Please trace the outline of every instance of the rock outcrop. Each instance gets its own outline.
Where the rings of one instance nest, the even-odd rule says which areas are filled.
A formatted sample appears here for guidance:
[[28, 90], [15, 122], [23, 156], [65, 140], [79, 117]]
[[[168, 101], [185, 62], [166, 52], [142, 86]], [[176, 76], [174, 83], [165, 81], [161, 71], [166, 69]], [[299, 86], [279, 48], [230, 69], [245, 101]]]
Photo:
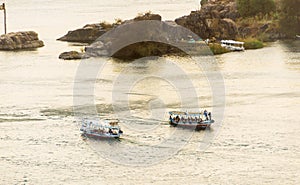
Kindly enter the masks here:
[[88, 24], [86, 25], [82, 28], [71, 31], [70, 31], [65, 35], [58, 39], [56, 39], [62, 41], [75, 42], [86, 43], [90, 43], [94, 41], [99, 37], [110, 29], [111, 28], [104, 28], [104, 24], [100, 24]]
[[191, 55], [195, 54], [200, 55], [209, 53], [207, 45], [202, 41], [198, 41], [199, 37], [189, 30], [176, 24], [175, 22], [167, 21], [151, 21], [128, 22], [116, 29], [112, 30], [90, 45], [85, 48], [85, 54], [90, 57], [109, 56], [117, 58], [130, 60], [148, 56], [160, 56], [168, 54], [183, 55]]
[[85, 54], [83, 53], [82, 53], [75, 51], [70, 51], [68, 52], [64, 52], [59, 55], [59, 59], [68, 60], [76, 60], [85, 58]]
[[42, 47], [44, 46], [44, 42], [38, 39], [38, 35], [36, 32], [32, 31], [25, 31], [23, 32], [14, 32], [3, 35], [0, 36], [0, 50], [15, 50], [28, 49], [32, 49]]
[[151, 20], [156, 20], [161, 21], [161, 16], [158, 14], [152, 14], [149, 12], [138, 16], [133, 19], [124, 21], [118, 20], [114, 23], [110, 24], [111, 23], [104, 22], [93, 24], [88, 24], [81, 28], [71, 31], [70, 31], [65, 35], [58, 39], [57, 40], [63, 41], [74, 42], [87, 43], [91, 43], [93, 42], [102, 35], [108, 31], [115, 28], [120, 25], [129, 23], [134, 21]]
[[202, 7], [200, 11], [192, 11], [189, 15], [178, 18], [174, 21], [178, 24], [189, 29], [204, 39], [210, 38], [223, 39], [235, 39], [238, 33], [237, 25], [235, 24], [234, 20], [240, 16], [237, 11], [235, 2], [230, 2], [228, 3], [210, 3], [206, 4]]
[[228, 18], [234, 20], [234, 21], [240, 17], [240, 13], [239, 15], [237, 8], [237, 5], [235, 1], [236, 0], [221, 0], [223, 1], [210, 2], [202, 7], [201, 11], [205, 12], [206, 14], [210, 12], [218, 13], [221, 19], [222, 18]]
[[[191, 31], [177, 24], [173, 21], [161, 21], [161, 16], [157, 14], [146, 13], [138, 16], [133, 19], [127, 20], [118, 24], [107, 24], [105, 27], [109, 28], [102, 37], [96, 38], [88, 34], [87, 35], [83, 34], [85, 38], [97, 39], [89, 45], [85, 47], [85, 52], [84, 54], [76, 52], [66, 52], [61, 54], [59, 58], [67, 60], [72, 59], [78, 59], [92, 57], [99, 57], [104, 56], [113, 57], [121, 59], [134, 59], [149, 56], [160, 56], [168, 54], [184, 55], [187, 54], [197, 54], [208, 53], [206, 45], [204, 42], [194, 42], [200, 40], [201, 40], [198, 36]], [[73, 41], [77, 39], [76, 41], [85, 40], [80, 34], [70, 34], [74, 32], [69, 32], [65, 38], [69, 41]], [[104, 27], [100, 25], [97, 29], [102, 29]], [[79, 33], [83, 29], [79, 29], [75, 32]], [[93, 27], [97, 28], [97, 26]]]
[[266, 42], [270, 42], [275, 41], [281, 39], [285, 39], [286, 37], [286, 35], [280, 32], [280, 31], [277, 24], [275, 23], [257, 23], [255, 24], [246, 24], [248, 25], [243, 24], [239, 25], [238, 28], [238, 36], [241, 38], [257, 38], [262, 41]]

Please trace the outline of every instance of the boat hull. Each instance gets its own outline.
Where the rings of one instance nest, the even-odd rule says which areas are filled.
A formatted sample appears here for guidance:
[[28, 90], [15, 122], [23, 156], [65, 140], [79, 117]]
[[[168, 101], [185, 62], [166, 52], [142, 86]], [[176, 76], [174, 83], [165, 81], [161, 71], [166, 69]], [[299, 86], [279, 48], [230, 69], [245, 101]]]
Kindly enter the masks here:
[[210, 127], [213, 122], [214, 124], [214, 120], [206, 120], [208, 121], [196, 122], [191, 122], [185, 123], [180, 121], [180, 122], [173, 121], [169, 121], [169, 124], [172, 126], [177, 127], [181, 127], [191, 129], [200, 130], [205, 129]]
[[81, 135], [86, 137], [89, 138], [99, 139], [103, 139], [120, 138], [120, 134], [105, 134], [89, 133], [84, 132], [82, 133], [81, 134]]
[[81, 135], [88, 138], [99, 139], [111, 139], [115, 138], [116, 139], [120, 138], [120, 136], [112, 136], [114, 137], [110, 136], [97, 135], [91, 134], [83, 134]]

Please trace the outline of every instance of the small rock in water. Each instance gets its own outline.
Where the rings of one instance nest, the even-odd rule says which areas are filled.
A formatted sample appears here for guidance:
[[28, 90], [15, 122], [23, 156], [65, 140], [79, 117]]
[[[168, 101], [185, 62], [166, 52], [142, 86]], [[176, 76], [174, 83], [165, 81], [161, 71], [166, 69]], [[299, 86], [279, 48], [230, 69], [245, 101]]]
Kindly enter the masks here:
[[42, 47], [44, 46], [44, 42], [38, 39], [38, 35], [36, 32], [32, 31], [25, 31], [23, 32], [14, 32], [6, 34], [0, 36], [0, 50], [15, 50], [28, 49], [32, 49]]
[[68, 52], [64, 52], [59, 55], [59, 59], [69, 60], [73, 60], [80, 59], [84, 58], [84, 53], [82, 53], [75, 51], [70, 51]]

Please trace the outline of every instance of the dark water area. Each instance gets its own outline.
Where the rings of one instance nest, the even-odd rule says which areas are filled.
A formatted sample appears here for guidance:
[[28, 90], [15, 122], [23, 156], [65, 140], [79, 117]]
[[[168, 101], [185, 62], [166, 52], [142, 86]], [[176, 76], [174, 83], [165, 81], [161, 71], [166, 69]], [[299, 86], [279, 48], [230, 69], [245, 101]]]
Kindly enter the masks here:
[[[270, 44], [263, 49], [229, 53], [216, 56], [211, 60], [201, 57], [188, 58], [184, 57], [165, 57], [147, 58], [137, 62], [121, 62], [110, 58], [90, 59], [86, 60], [91, 70], [102, 67], [95, 78], [87, 75], [82, 78], [77, 73], [82, 61], [60, 61], [57, 56], [62, 51], [82, 48], [75, 45], [54, 40], [70, 30], [101, 19], [112, 20], [117, 17], [132, 18], [139, 12], [150, 9], [168, 19], [172, 19], [188, 13], [195, 7], [195, 1], [115, 1], [90, 1], [86, 3], [79, 1], [33, 1], [7, 1], [9, 17], [9, 30], [35, 29], [45, 42], [46, 47], [32, 51], [10, 52], [0, 52], [0, 173], [0, 184], [193, 184], [299, 184], [300, 162], [300, 121], [300, 56], [299, 51], [300, 41], [278, 41]], [[170, 127], [167, 122], [167, 111], [176, 109], [181, 106], [187, 109], [205, 108], [214, 112], [223, 104], [214, 104], [212, 85], [204, 72], [211, 74], [221, 74], [222, 78], [212, 82], [223, 84], [219, 90], [225, 93], [224, 117], [216, 122], [210, 130], [196, 132], [184, 129]], [[78, 118], [87, 110], [96, 110], [101, 118], [119, 116], [124, 134], [119, 140], [101, 142], [82, 138], [79, 133]], [[77, 81], [94, 85], [92, 104], [80, 104], [82, 100], [90, 100], [91, 92], [73, 90]], [[141, 75], [149, 76], [130, 84], [132, 78]], [[208, 66], [205, 71], [198, 64]], [[124, 105], [128, 106], [130, 111], [125, 111]]]

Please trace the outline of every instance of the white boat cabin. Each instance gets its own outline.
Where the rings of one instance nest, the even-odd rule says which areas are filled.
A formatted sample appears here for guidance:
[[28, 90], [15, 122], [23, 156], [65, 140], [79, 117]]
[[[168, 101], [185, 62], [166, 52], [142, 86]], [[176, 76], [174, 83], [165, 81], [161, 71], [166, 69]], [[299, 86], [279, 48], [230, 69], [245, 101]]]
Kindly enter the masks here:
[[237, 41], [231, 40], [221, 40], [221, 46], [232, 51], [243, 51], [245, 50], [244, 46], [244, 42]]

